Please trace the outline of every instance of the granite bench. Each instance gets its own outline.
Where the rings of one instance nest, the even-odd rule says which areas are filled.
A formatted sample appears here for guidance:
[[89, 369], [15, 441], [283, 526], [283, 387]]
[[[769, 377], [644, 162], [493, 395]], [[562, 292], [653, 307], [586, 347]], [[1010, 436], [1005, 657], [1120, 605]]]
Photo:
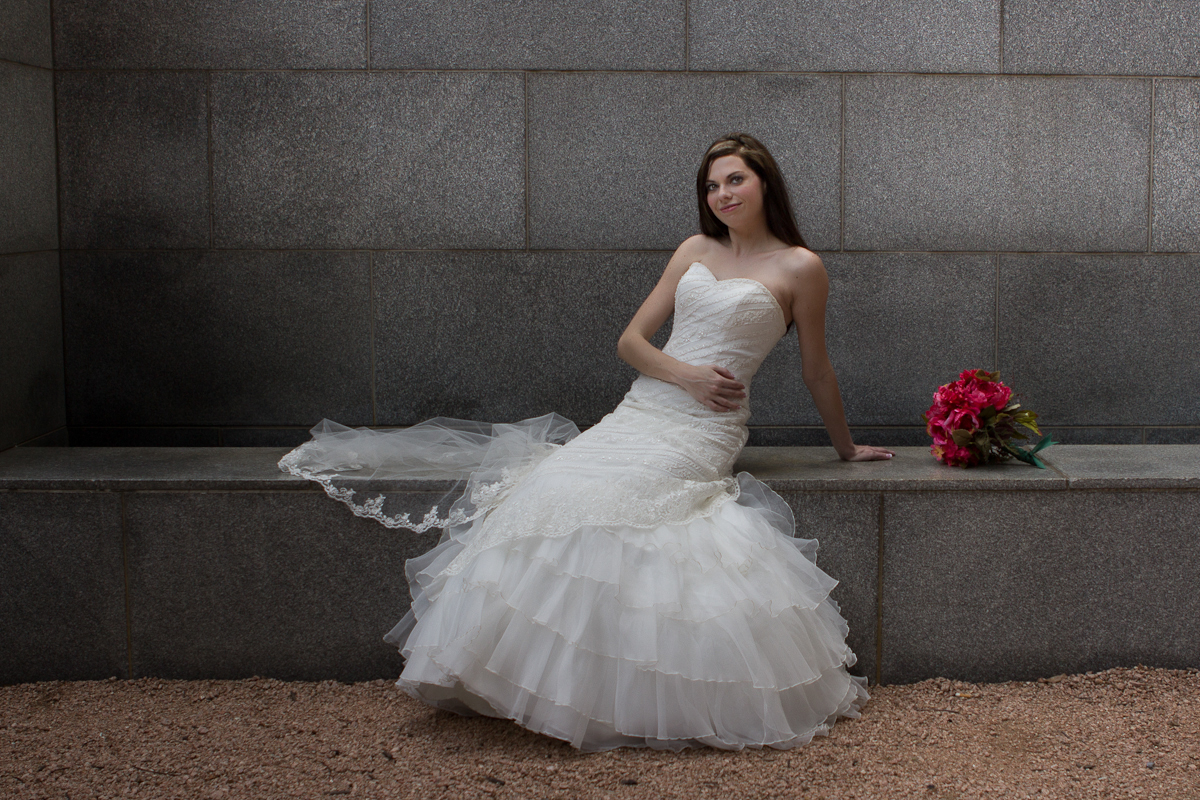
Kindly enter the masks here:
[[[311, 483], [283, 474], [274, 465], [285, 450], [273, 448], [16, 448], [0, 454], [0, 682], [119, 677], [324, 679], [361, 680], [397, 675], [401, 659], [381, 638], [408, 606], [402, 562], [435, 543], [437, 535], [392, 530], [354, 516]], [[856, 671], [884, 684], [942, 676], [973, 680], [1023, 679], [1127, 665], [1200, 668], [1200, 446], [1055, 446], [1044, 471], [1017, 464], [962, 470], [936, 465], [925, 448], [900, 448], [891, 463], [840, 463], [827, 448], [747, 448], [738, 465], [766, 482], [793, 506], [801, 535], [820, 539], [820, 566], [841, 581], [834, 594], [851, 626], [850, 642], [860, 658]], [[438, 498], [450, 484], [425, 480], [403, 484], [414, 504]]]

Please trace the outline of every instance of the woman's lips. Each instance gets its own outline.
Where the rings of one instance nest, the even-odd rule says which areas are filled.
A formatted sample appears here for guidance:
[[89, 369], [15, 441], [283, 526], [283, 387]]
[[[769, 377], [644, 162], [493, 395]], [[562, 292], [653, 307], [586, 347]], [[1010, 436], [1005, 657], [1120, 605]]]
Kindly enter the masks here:
[[721, 207], [720, 210], [723, 213], [727, 213], [736, 208], [741, 204], [734, 203], [736, 204], [732, 204], [725, 206]]

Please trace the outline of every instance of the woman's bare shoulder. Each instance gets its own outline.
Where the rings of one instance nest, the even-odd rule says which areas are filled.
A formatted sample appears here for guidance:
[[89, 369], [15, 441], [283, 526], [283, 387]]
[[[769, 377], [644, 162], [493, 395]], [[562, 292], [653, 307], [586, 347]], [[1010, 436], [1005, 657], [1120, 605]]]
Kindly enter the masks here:
[[826, 272], [822, 261], [816, 253], [804, 247], [790, 247], [780, 254], [780, 266], [790, 279], [799, 283], [823, 282], [827, 280]]
[[716, 244], [716, 240], [704, 234], [695, 234], [682, 242], [676, 250], [672, 260], [686, 261], [686, 265], [703, 260], [711, 251]]

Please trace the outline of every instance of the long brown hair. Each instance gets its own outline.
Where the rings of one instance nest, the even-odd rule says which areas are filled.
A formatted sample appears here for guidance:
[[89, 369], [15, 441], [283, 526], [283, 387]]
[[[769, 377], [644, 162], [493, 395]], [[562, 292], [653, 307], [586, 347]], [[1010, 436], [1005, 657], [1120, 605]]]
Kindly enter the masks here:
[[714, 160], [730, 155], [739, 156], [765, 184], [763, 202], [768, 228], [775, 237], [792, 246], [808, 247], [796, 224], [785, 181], [775, 161], [765, 146], [751, 135], [743, 133], [731, 133], [715, 141], [707, 150], [697, 173], [696, 183], [701, 233], [722, 240], [728, 237], [728, 227], [717, 219], [707, 203], [708, 174]]

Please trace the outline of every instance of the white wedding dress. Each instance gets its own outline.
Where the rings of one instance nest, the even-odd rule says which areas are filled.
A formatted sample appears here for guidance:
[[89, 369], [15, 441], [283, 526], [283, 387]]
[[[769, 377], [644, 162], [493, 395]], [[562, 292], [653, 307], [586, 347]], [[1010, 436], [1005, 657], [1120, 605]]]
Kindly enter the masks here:
[[[387, 637], [406, 659], [398, 685], [413, 696], [448, 710], [505, 718], [588, 751], [632, 745], [674, 749], [703, 744], [721, 748], [793, 747], [827, 731], [838, 716], [854, 716], [867, 698], [864, 680], [846, 673], [856, 659], [845, 643], [847, 627], [829, 593], [837, 583], [814, 564], [816, 541], [795, 539], [791, 511], [781, 498], [748, 474], [732, 476], [732, 467], [747, 438], [748, 404], [736, 412], [712, 412], [675, 385], [642, 375], [613, 412], [583, 434], [555, 414], [513, 425], [486, 425], [439, 419], [402, 431], [351, 430], [328, 422], [314, 430], [314, 440], [286, 456], [280, 467], [318, 482], [356, 512], [395, 527], [446, 529], [438, 546], [406, 565], [413, 598], [411, 610]], [[765, 285], [749, 279], [718, 280], [698, 261], [683, 275], [677, 288], [673, 332], [663, 351], [687, 363], [724, 365], [748, 387], [758, 366], [786, 330], [783, 312]], [[465, 489], [443, 517], [436, 507], [418, 521], [388, 511], [386, 490], [358, 503], [355, 476], [366, 479], [470, 477]]]

